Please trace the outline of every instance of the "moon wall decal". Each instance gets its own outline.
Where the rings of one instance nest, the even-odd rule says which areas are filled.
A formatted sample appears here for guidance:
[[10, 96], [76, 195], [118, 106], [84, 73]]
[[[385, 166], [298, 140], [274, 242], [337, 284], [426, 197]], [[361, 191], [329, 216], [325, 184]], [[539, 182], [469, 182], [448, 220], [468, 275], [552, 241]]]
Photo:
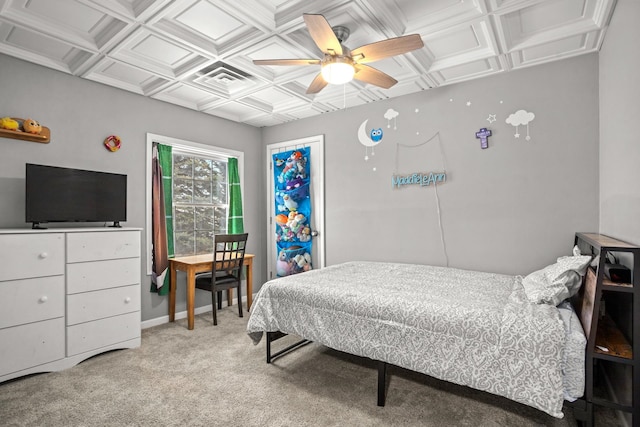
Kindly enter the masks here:
[[378, 144], [381, 141], [373, 141], [366, 131], [366, 128], [368, 120], [367, 118], [360, 126], [358, 132], [358, 138], [360, 143], [366, 147], [372, 147]]

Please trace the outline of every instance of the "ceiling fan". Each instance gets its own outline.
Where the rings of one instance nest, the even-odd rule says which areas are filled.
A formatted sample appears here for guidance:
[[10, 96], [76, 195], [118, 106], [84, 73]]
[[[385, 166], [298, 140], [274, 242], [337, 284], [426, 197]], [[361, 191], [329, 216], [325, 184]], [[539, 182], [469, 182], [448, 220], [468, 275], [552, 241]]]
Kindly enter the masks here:
[[396, 84], [397, 80], [385, 73], [365, 64], [371, 62], [406, 53], [424, 46], [421, 36], [416, 34], [392, 38], [369, 44], [351, 50], [341, 44], [348, 38], [350, 32], [348, 28], [341, 26], [331, 27], [323, 15], [317, 14], [304, 14], [303, 17], [312, 38], [316, 44], [324, 54], [323, 59], [285, 59], [253, 60], [254, 65], [321, 65], [321, 72], [314, 79], [307, 90], [307, 94], [317, 93], [330, 83], [335, 84], [343, 84], [354, 78], [363, 82], [387, 89]]

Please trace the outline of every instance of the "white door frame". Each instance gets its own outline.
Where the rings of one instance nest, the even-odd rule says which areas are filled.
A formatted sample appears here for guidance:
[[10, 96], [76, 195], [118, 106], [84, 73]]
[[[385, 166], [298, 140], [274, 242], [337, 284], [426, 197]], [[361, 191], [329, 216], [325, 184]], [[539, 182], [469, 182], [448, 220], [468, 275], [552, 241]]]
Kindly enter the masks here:
[[313, 253], [317, 255], [318, 265], [313, 265], [314, 270], [325, 267], [325, 238], [324, 234], [325, 224], [324, 197], [324, 135], [317, 135], [298, 139], [274, 143], [266, 145], [266, 169], [267, 177], [266, 181], [267, 225], [267, 257], [266, 268], [267, 280], [275, 278], [275, 274], [271, 278], [272, 267], [276, 260], [275, 242], [274, 199], [274, 179], [272, 167], [272, 151], [277, 150], [284, 151], [311, 146], [310, 190], [312, 207], [313, 231], [317, 231], [317, 235], [313, 237]]

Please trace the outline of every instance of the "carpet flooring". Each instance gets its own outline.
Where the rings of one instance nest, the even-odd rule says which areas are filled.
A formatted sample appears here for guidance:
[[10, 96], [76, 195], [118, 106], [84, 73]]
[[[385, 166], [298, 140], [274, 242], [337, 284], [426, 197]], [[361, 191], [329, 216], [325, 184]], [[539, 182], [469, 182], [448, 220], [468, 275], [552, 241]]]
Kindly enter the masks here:
[[[60, 372], [32, 375], [0, 384], [0, 426], [365, 426], [576, 426], [570, 407], [566, 409], [564, 419], [555, 419], [535, 409], [486, 393], [444, 382], [395, 367], [389, 367], [387, 402], [385, 407], [376, 407], [377, 369], [373, 361], [341, 353], [314, 343], [305, 346], [266, 365], [264, 340], [255, 347], [245, 332], [248, 317], [239, 318], [235, 307], [225, 307], [219, 314], [219, 325], [213, 327], [210, 312], [196, 316], [195, 330], [186, 330], [186, 319], [143, 330], [141, 348], [113, 351], [93, 357], [74, 367]], [[615, 416], [599, 420], [598, 425], [616, 426]], [[273, 344], [281, 347], [294, 337], [288, 337]]]

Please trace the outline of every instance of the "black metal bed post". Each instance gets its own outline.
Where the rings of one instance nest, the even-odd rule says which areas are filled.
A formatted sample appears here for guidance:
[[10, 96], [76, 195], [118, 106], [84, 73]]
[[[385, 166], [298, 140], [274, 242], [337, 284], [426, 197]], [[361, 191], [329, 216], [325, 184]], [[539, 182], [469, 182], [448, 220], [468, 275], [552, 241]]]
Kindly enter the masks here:
[[384, 407], [386, 398], [386, 377], [387, 363], [382, 361], [378, 361], [378, 383], [377, 402], [377, 406]]
[[267, 332], [266, 335], [266, 364], [270, 364], [272, 359], [271, 354], [271, 352], [272, 332]]

